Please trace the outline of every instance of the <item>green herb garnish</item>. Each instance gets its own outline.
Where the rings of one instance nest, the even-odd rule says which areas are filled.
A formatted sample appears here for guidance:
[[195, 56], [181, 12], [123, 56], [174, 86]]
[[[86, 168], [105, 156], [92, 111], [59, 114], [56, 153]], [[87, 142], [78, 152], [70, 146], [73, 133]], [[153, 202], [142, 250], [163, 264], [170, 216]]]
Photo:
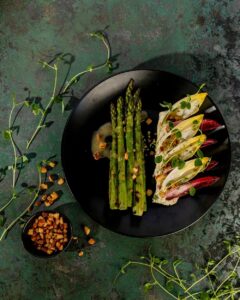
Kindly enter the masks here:
[[203, 88], [204, 87], [206, 86], [206, 83], [205, 83], [201, 84], [201, 85], [198, 90], [197, 93], [198, 94]]
[[197, 154], [199, 158], [203, 158], [204, 156], [203, 152], [199, 149], [197, 150]]
[[189, 194], [192, 196], [194, 196], [196, 193], [196, 189], [193, 187], [192, 186], [189, 190]]
[[181, 138], [182, 136], [182, 134], [180, 130], [176, 128], [175, 127], [172, 131], [175, 135], [177, 139]]
[[174, 123], [171, 121], [168, 122], [168, 124], [171, 131], [174, 127]]
[[168, 108], [171, 112], [172, 108], [172, 103], [170, 103], [165, 101], [162, 102], [164, 103], [160, 103], [160, 106], [166, 108]]
[[181, 101], [180, 105], [181, 109], [185, 109], [186, 107], [187, 102], [185, 101]]
[[195, 163], [194, 161], [195, 166], [201, 166], [202, 164], [202, 160], [199, 158], [195, 159]]
[[162, 155], [158, 155], [160, 156], [156, 156], [155, 159], [155, 163], [160, 163], [162, 160]]
[[177, 157], [173, 157], [172, 161], [171, 159], [171, 164], [172, 168], [174, 168], [178, 167], [178, 169], [182, 169], [185, 165], [185, 161]]

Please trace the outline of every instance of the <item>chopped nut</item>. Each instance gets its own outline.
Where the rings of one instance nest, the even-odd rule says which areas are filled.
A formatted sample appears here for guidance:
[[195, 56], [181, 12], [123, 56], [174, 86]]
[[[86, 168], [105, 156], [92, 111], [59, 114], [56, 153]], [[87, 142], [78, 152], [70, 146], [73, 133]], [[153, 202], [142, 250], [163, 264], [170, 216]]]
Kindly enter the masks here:
[[53, 203], [48, 202], [50, 201], [45, 201], [45, 203], [44, 203], [46, 207], [52, 206], [50, 205]]
[[154, 192], [150, 189], [148, 189], [147, 188], [146, 195], [150, 197], [153, 193]]
[[44, 201], [47, 199], [47, 194], [43, 194], [45, 195], [42, 195], [41, 200]]
[[57, 163], [55, 161], [51, 161], [47, 164], [52, 168], [54, 168], [55, 167]]
[[43, 190], [47, 190], [48, 188], [48, 184], [47, 183], [44, 183], [40, 184], [40, 189]]
[[62, 185], [66, 182], [65, 181], [63, 178], [59, 178], [57, 182], [59, 186], [60, 185]]
[[139, 172], [139, 167], [134, 167], [133, 169], [133, 173], [136, 174]]
[[88, 226], [84, 226], [84, 229], [83, 227], [85, 235], [89, 236], [87, 235], [89, 235], [91, 230], [90, 229]]
[[53, 216], [55, 219], [59, 219], [60, 215], [59, 213], [55, 213], [54, 215], [53, 213]]
[[41, 173], [43, 174], [47, 173], [47, 168], [43, 166], [42, 166], [40, 170]]
[[146, 123], [148, 125], [150, 125], [152, 123], [152, 119], [151, 118], [147, 118]]
[[64, 236], [61, 234], [57, 234], [56, 237], [56, 239], [62, 239]]
[[124, 156], [124, 159], [127, 160], [128, 160], [128, 153], [126, 152]]
[[35, 202], [34, 205], [34, 206], [39, 207], [41, 204], [41, 200], [40, 202], [39, 200]]
[[135, 175], [136, 174], [132, 175], [132, 179], [134, 180], [138, 177]]
[[99, 149], [104, 150], [106, 148], [107, 144], [106, 142], [100, 142], [99, 145]]
[[84, 254], [85, 253], [81, 250], [78, 254], [81, 258]]
[[29, 229], [28, 231], [28, 235], [33, 235], [33, 229]]
[[90, 245], [93, 245], [97, 242], [92, 238], [91, 237], [88, 241], [89, 246]]
[[[59, 198], [59, 196], [57, 192], [53, 192], [49, 195], [51, 196], [51, 200], [53, 201]], [[59, 214], [58, 215], [59, 217]]]
[[48, 177], [49, 181], [53, 183], [55, 181], [56, 177], [56, 175], [49, 175]]

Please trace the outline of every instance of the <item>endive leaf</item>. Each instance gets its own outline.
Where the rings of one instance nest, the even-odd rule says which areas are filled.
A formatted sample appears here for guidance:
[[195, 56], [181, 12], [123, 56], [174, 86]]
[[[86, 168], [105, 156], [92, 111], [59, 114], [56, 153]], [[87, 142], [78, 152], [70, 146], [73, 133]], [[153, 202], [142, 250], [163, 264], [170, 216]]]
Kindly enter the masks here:
[[183, 160], [186, 160], [191, 158], [199, 149], [206, 139], [206, 135], [202, 134], [189, 139], [181, 143], [175, 147], [169, 152], [167, 154], [164, 159], [164, 162], [167, 163], [174, 157], [178, 157]]
[[184, 98], [176, 102], [172, 107], [171, 113], [170, 111], [167, 118], [168, 119], [182, 120], [187, 118], [198, 112], [205, 99], [208, 94], [206, 93], [196, 93], [196, 94], [184, 97]]
[[[204, 114], [200, 114], [200, 115], [195, 116], [181, 122], [176, 126], [169, 132], [163, 135], [161, 139], [157, 141], [156, 150], [156, 155], [163, 154], [159, 152], [162, 152], [167, 153], [172, 147], [173, 149], [174, 144], [179, 144], [179, 143], [192, 137], [196, 134], [199, 129], [201, 123], [203, 119]], [[178, 132], [182, 133], [177, 135], [176, 133], [180, 133]]]
[[172, 186], [177, 184], [181, 184], [187, 182], [192, 179], [200, 172], [204, 171], [204, 170], [210, 162], [211, 158], [207, 157], [203, 157], [202, 159], [198, 158], [202, 161], [202, 165], [198, 166], [195, 165], [195, 159], [186, 162], [184, 168], [180, 169], [179, 168], [175, 168], [169, 173], [165, 179], [162, 184], [162, 189], [163, 191]]

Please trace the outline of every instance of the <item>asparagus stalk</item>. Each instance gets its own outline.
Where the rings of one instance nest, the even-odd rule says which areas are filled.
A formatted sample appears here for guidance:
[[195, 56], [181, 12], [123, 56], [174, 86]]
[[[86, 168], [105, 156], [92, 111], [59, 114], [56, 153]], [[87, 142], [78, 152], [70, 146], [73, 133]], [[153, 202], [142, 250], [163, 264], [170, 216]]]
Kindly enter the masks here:
[[130, 99], [132, 99], [132, 94], [134, 86], [134, 82], [133, 79], [131, 79], [128, 85], [126, 92], [126, 105], [128, 106]]
[[110, 153], [110, 160], [109, 189], [109, 193], [110, 209], [118, 209], [118, 173], [117, 175], [118, 170], [117, 151], [117, 135], [116, 131], [117, 123], [117, 116], [116, 109], [114, 105], [115, 104], [111, 104], [110, 110], [111, 112], [112, 133], [112, 147]]
[[127, 93], [130, 92], [131, 94], [130, 85], [131, 83], [132, 85], [132, 81], [130, 81], [127, 91], [126, 98], [127, 105], [126, 120], [126, 136], [125, 134], [126, 141], [127, 157], [128, 155], [127, 166], [127, 190], [128, 196], [127, 194], [128, 200], [128, 207], [132, 207], [132, 201], [134, 192], [133, 188], [134, 188], [133, 176], [134, 162], [135, 161], [134, 156], [134, 149], [133, 145], [134, 137], [134, 101], [132, 95]]
[[137, 163], [136, 168], [139, 170], [137, 171], [136, 184], [135, 190], [136, 200], [133, 209], [134, 214], [138, 216], [142, 216], [143, 212], [146, 211], [146, 188], [145, 167], [144, 154], [143, 139], [141, 129], [141, 115], [142, 105], [141, 101], [139, 97], [138, 96], [136, 101], [135, 126], [135, 139], [136, 161]]
[[119, 209], [122, 210], [126, 210], [128, 206], [127, 195], [126, 173], [125, 152], [125, 145], [123, 121], [123, 98], [119, 96], [117, 103], [117, 134], [118, 160], [118, 180], [119, 188], [118, 192], [119, 204]]

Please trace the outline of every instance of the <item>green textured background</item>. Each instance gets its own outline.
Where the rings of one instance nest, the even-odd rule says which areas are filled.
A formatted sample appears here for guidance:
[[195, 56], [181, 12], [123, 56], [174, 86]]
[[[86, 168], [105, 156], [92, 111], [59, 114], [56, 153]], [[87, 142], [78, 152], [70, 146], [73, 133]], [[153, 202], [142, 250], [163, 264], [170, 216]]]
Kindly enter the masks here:
[[[81, 209], [75, 201], [67, 187], [64, 187], [64, 196], [56, 205], [70, 217], [74, 224], [75, 232], [80, 232], [80, 223], [89, 224], [98, 243], [81, 259], [73, 252], [67, 252], [53, 259], [43, 260], [32, 257], [23, 248], [20, 237], [21, 230], [18, 225], [0, 245], [0, 298], [6, 300], [21, 299], [62, 299], [66, 300], [85, 299], [100, 300], [107, 299], [148, 300], [168, 299], [155, 288], [146, 295], [140, 286], [150, 278], [148, 272], [142, 269], [132, 270], [113, 287], [112, 282], [121, 264], [130, 258], [143, 254], [151, 244], [154, 254], [169, 258], [180, 257], [192, 263], [203, 261], [207, 254], [217, 255], [221, 247], [219, 243], [223, 237], [230, 236], [239, 230], [240, 159], [239, 150], [240, 128], [240, 88], [240, 52], [240, 0], [233, 1], [147, 0], [98, 0], [24, 1], [0, 0], [0, 62], [1, 95], [0, 100], [0, 130], [6, 129], [11, 100], [11, 95], [15, 92], [19, 101], [27, 97], [26, 86], [31, 92], [31, 96], [49, 97], [52, 86], [52, 73], [41, 69], [37, 63], [38, 59], [47, 59], [59, 52], [68, 52], [73, 54], [76, 59], [71, 70], [72, 75], [90, 64], [101, 63], [105, 57], [105, 53], [100, 43], [90, 39], [87, 33], [109, 26], [107, 30], [114, 54], [118, 54], [119, 67], [117, 71], [126, 70], [139, 66], [167, 70], [183, 76], [199, 84], [207, 82], [210, 96], [214, 99], [223, 114], [230, 133], [233, 155], [232, 171], [224, 191], [218, 201], [207, 215], [196, 224], [188, 229], [169, 237], [141, 239], [125, 237], [111, 232], [94, 223]], [[32, 148], [32, 152], [37, 152], [37, 160], [56, 154], [60, 157], [60, 143], [62, 133], [68, 113], [62, 116], [60, 107], [56, 106], [48, 119], [56, 122], [46, 131], [42, 131]], [[74, 88], [74, 93], [78, 97], [98, 82], [107, 77], [106, 72], [100, 71], [84, 77]], [[19, 124], [24, 126], [17, 139], [23, 148], [36, 121], [29, 112], [24, 112]], [[7, 141], [0, 140], [1, 167], [11, 163], [10, 147]], [[4, 203], [9, 196], [10, 174], [0, 185], [0, 203]], [[7, 215], [11, 218], [18, 213], [19, 207], [25, 207], [28, 195], [20, 199], [7, 211]], [[36, 175], [32, 162], [23, 173], [22, 181], [34, 183]], [[66, 71], [66, 66], [62, 66], [62, 77]]]

